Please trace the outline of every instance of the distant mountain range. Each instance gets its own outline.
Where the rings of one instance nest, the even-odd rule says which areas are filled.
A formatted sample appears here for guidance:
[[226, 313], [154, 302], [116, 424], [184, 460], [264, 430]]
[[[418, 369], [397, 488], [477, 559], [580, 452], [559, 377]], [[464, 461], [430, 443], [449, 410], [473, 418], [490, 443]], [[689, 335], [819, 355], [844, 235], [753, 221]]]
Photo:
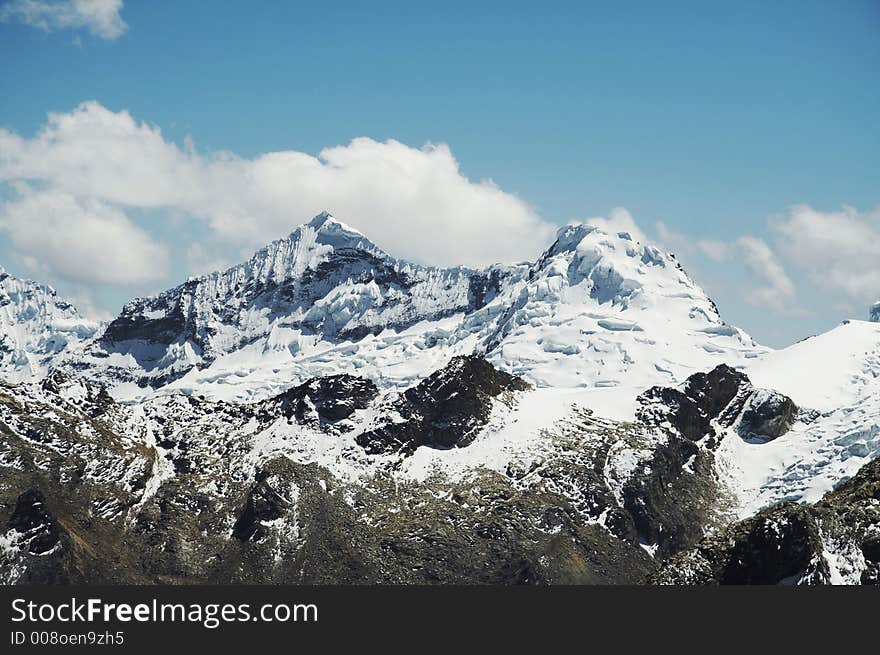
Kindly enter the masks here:
[[106, 326], [87, 321], [49, 287], [0, 273], [0, 513], [0, 582], [519, 583], [877, 583], [880, 576], [880, 302], [868, 312], [873, 321], [853, 321], [782, 350], [768, 349], [722, 319], [715, 305], [672, 256], [631, 236], [582, 225], [565, 226], [534, 262], [474, 269], [426, 267], [393, 257], [351, 227], [324, 213], [230, 269], [193, 279], [153, 297], [132, 299]]

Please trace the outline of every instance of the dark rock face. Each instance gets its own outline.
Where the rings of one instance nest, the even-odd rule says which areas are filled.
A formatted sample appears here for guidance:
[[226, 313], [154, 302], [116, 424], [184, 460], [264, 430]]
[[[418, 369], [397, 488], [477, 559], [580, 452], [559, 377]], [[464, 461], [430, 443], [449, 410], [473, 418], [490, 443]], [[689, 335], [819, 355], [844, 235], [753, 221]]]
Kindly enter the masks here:
[[469, 302], [468, 311], [472, 311], [477, 310], [483, 307], [489, 302], [500, 292], [504, 273], [495, 267], [486, 272], [480, 272], [475, 274], [470, 278], [469, 285]]
[[14, 530], [20, 534], [28, 553], [35, 555], [44, 555], [51, 552], [59, 543], [59, 534], [57, 525], [53, 516], [47, 511], [43, 495], [37, 490], [32, 489], [24, 492], [17, 498], [14, 509], [7, 522], [6, 530]]
[[187, 321], [180, 307], [176, 305], [168, 315], [153, 319], [144, 318], [139, 316], [120, 315], [108, 325], [102, 337], [102, 341], [111, 348], [116, 344], [128, 341], [142, 340], [167, 345], [173, 343], [185, 335]]
[[[720, 572], [719, 579], [720, 584], [775, 584], [805, 577], [806, 573], [826, 573], [821, 557], [822, 545], [817, 522], [806, 508], [795, 505], [783, 505], [773, 511], [759, 516], [756, 520], [745, 523], [734, 534], [734, 542], [728, 558]], [[811, 567], [816, 567], [816, 571], [810, 571]]]
[[728, 425], [735, 420], [751, 387], [745, 375], [725, 365], [721, 365], [707, 373], [695, 373], [679, 388], [653, 387], [638, 397], [637, 419], [648, 429], [665, 432], [668, 438], [655, 447], [645, 468], [636, 471], [623, 487], [624, 507], [632, 517], [641, 541], [656, 546], [656, 557], [663, 558], [695, 545], [704, 535], [711, 522], [718, 495], [717, 483], [714, 471], [714, 449], [719, 445], [715, 424]]
[[[742, 373], [722, 364], [708, 373], [697, 373], [689, 377], [682, 390], [665, 387], [653, 387], [639, 397], [640, 408], [637, 415], [640, 420], [658, 425], [668, 420], [682, 436], [692, 441], [716, 436], [711, 424], [712, 419], [719, 419], [729, 425], [739, 412], [745, 399], [741, 397], [743, 391], [751, 388], [748, 378]], [[734, 400], [739, 401], [732, 405]]]
[[440, 448], [463, 447], [470, 443], [478, 430], [488, 421], [492, 405], [492, 399], [505, 392], [523, 391], [529, 388], [529, 384], [517, 377], [497, 370], [480, 356], [460, 356], [452, 359], [448, 365], [430, 376], [416, 386], [407, 390], [393, 408], [405, 418], [404, 422], [387, 424], [358, 436], [357, 441], [369, 454], [389, 452], [411, 452], [420, 446]]
[[791, 399], [777, 392], [755, 389], [746, 375], [723, 364], [708, 373], [698, 373], [689, 377], [681, 389], [654, 386], [639, 397], [640, 409], [636, 412], [639, 419], [649, 424], [661, 425], [667, 420], [680, 435], [692, 441], [705, 440], [710, 448], [715, 447], [717, 434], [712, 425], [713, 421], [722, 427], [730, 427], [738, 421], [737, 430], [744, 437], [757, 437], [771, 440], [787, 433], [800, 411]]
[[268, 471], [264, 469], [257, 473], [255, 483], [248, 493], [246, 502], [233, 527], [232, 536], [241, 541], [262, 541], [267, 535], [266, 523], [282, 518], [291, 504], [291, 500], [280, 486], [280, 482], [277, 478], [271, 479]]
[[9, 584], [14, 582], [28, 583], [64, 584], [76, 580], [75, 572], [71, 572], [67, 556], [69, 550], [67, 546], [68, 541], [55, 516], [49, 510], [42, 492], [35, 488], [29, 488], [15, 498], [1, 535], [6, 547], [0, 553], [0, 583]]
[[316, 414], [320, 422], [336, 422], [350, 417], [355, 410], [367, 408], [378, 394], [378, 389], [371, 380], [347, 374], [341, 374], [311, 379], [277, 396], [267, 403], [277, 405], [283, 414], [289, 418], [293, 417], [300, 423], [305, 423]]
[[753, 435], [769, 440], [777, 438], [788, 432], [797, 417], [798, 408], [791, 399], [777, 392], [767, 392], [751, 397], [742, 414], [738, 430], [741, 435], [745, 437]]
[[790, 428], [799, 410], [790, 399], [776, 392], [755, 389], [746, 375], [723, 364], [709, 372], [693, 374], [680, 388], [653, 387], [638, 397], [637, 419], [648, 427], [666, 432], [669, 438], [653, 452], [647, 472], [636, 472], [624, 487], [625, 508], [633, 518], [641, 540], [658, 546], [658, 556], [665, 557], [694, 546], [704, 535], [716, 503], [718, 490], [714, 472], [714, 452], [719, 442], [718, 428], [735, 427], [742, 437], [768, 440], [782, 435]]
[[823, 547], [817, 518], [809, 507], [792, 504], [783, 504], [760, 513], [756, 516], [728, 528], [720, 534], [708, 537], [698, 545], [695, 551], [681, 554], [670, 560], [658, 574], [655, 581], [664, 584], [787, 584], [820, 583], [828, 578], [828, 567], [822, 556]]
[[702, 449], [689, 440], [679, 437], [670, 437], [667, 443], [657, 447], [652, 454], [647, 471], [637, 471], [623, 487], [623, 507], [631, 516], [640, 541], [657, 546], [656, 556], [662, 558], [694, 545], [703, 536], [716, 500], [717, 488], [714, 474], [712, 453]]
[[[864, 584], [880, 584], [880, 552], [876, 535], [880, 532], [880, 460], [875, 460], [862, 468], [859, 473], [814, 505], [781, 504], [764, 510], [755, 516], [732, 525], [703, 539], [695, 549], [681, 553], [666, 561], [652, 580], [662, 584], [825, 584], [835, 582], [829, 561], [836, 561], [836, 576], [847, 575]], [[829, 558], [826, 554], [830, 548], [835, 554]]]

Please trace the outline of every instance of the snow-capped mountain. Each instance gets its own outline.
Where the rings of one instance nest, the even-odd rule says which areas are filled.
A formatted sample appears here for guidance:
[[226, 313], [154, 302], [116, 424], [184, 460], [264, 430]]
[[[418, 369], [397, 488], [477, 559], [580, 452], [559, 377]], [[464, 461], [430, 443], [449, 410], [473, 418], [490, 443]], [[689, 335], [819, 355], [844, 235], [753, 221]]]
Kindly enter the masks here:
[[631, 237], [582, 225], [565, 226], [534, 262], [477, 269], [420, 266], [392, 256], [357, 231], [325, 213], [255, 253], [247, 262], [128, 303], [117, 318], [98, 332], [45, 287], [2, 277], [5, 320], [21, 354], [3, 363], [4, 384], [0, 394], [0, 581], [524, 583], [765, 582], [802, 583], [880, 582], [880, 467], [880, 322], [853, 321], [779, 351], [757, 345], [745, 332], [724, 322], [714, 304], [671, 255]]
[[98, 324], [81, 316], [73, 305], [58, 297], [53, 288], [30, 280], [16, 278], [0, 267], [0, 378], [12, 382], [30, 381], [44, 376], [63, 355], [76, 352], [88, 340], [95, 336], [99, 328]]
[[[359, 232], [323, 213], [254, 254], [250, 260], [224, 271], [194, 279], [154, 297], [133, 299], [75, 366], [111, 387], [127, 381], [149, 389], [177, 381], [173, 388], [237, 393], [246, 398], [282, 388], [286, 381], [311, 377], [313, 373], [351, 371], [361, 366], [360, 351], [396, 365], [409, 355], [404, 349], [392, 348], [398, 358], [376, 355], [384, 346], [374, 342], [378, 335], [403, 333], [417, 325], [429, 326], [425, 338], [449, 317], [466, 314], [486, 305], [509, 279], [518, 275], [516, 268], [497, 267], [482, 271], [459, 268], [442, 269], [417, 265], [391, 257]], [[254, 375], [246, 383], [227, 385], [230, 378], [238, 380]], [[270, 380], [279, 377], [287, 379], [277, 389]], [[380, 373], [381, 363], [377, 361], [373, 373]]]
[[117, 398], [147, 397], [157, 388], [230, 400], [263, 399], [296, 381], [342, 372], [366, 375], [383, 388], [405, 388], [456, 355], [479, 353], [500, 369], [521, 376], [538, 387], [590, 388], [629, 385], [636, 387], [675, 380], [724, 361], [739, 364], [766, 351], [740, 330], [724, 323], [711, 300], [687, 276], [674, 258], [649, 245], [638, 244], [627, 233], [609, 234], [585, 225], [562, 228], [555, 242], [534, 263], [481, 269], [423, 267], [390, 256], [360, 233], [325, 213], [256, 253], [248, 262], [186, 283], [154, 297], [132, 300], [83, 357], [71, 359], [70, 369], [108, 386]]

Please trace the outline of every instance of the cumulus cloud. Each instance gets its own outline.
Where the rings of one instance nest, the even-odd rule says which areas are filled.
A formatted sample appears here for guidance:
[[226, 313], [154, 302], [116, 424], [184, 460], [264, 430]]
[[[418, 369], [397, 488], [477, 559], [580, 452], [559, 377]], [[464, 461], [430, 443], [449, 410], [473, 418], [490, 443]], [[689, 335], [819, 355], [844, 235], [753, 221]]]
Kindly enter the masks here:
[[122, 208], [167, 209], [207, 222], [214, 238], [255, 247], [288, 232], [324, 209], [357, 228], [391, 253], [431, 264], [459, 264], [474, 265], [531, 258], [552, 239], [554, 229], [520, 198], [499, 188], [492, 180], [472, 181], [463, 175], [450, 149], [442, 144], [414, 148], [392, 140], [381, 142], [359, 137], [347, 145], [323, 149], [317, 156], [295, 151], [272, 152], [248, 160], [231, 153], [199, 153], [190, 143], [181, 147], [165, 138], [159, 128], [137, 120], [125, 111], [114, 112], [95, 102], [85, 102], [69, 113], [50, 114], [46, 125], [31, 139], [0, 129], [0, 180], [29, 182]]
[[708, 239], [695, 239], [683, 233], [673, 230], [662, 221], [658, 221], [655, 226], [659, 243], [669, 250], [691, 257], [701, 255], [717, 263], [729, 263], [739, 261], [760, 281], [759, 285], [741, 285], [743, 299], [753, 305], [765, 308], [775, 313], [788, 316], [804, 315], [804, 310], [797, 305], [797, 290], [795, 284], [770, 246], [762, 239], [751, 236], [744, 236], [732, 241]]
[[648, 242], [647, 236], [639, 226], [629, 211], [621, 207], [612, 209], [608, 217], [596, 217], [588, 219], [586, 223], [609, 233], [626, 232], [635, 240], [644, 243]]
[[716, 262], [722, 262], [730, 260], [733, 257], [735, 249], [730, 244], [720, 240], [698, 240], [696, 243], [697, 247], [702, 254]]
[[160, 279], [169, 273], [169, 257], [167, 248], [138, 227], [120, 210], [98, 200], [78, 198], [66, 192], [57, 190], [34, 190], [20, 185], [18, 197], [0, 207], [0, 230], [6, 233], [23, 264], [34, 272], [49, 276], [56, 274], [77, 284], [128, 284]]
[[126, 31], [127, 26], [120, 14], [123, 7], [123, 0], [12, 0], [0, 6], [0, 21], [21, 23], [47, 31], [53, 31], [65, 29], [87, 29], [97, 37], [112, 40], [118, 38]]
[[774, 253], [764, 240], [754, 237], [746, 236], [738, 239], [736, 243], [740, 250], [744, 262], [754, 275], [763, 280], [765, 285], [749, 289], [745, 296], [746, 301], [752, 304], [766, 308], [776, 313], [785, 314], [797, 314], [802, 313], [794, 305], [796, 294], [795, 285]]
[[662, 221], [658, 221], [655, 225], [655, 230], [658, 242], [667, 249], [673, 252], [690, 255], [698, 253], [716, 262], [724, 262], [729, 261], [736, 255], [736, 244], [719, 240], [705, 239], [695, 240], [691, 237], [681, 232], [672, 229]]
[[216, 255], [216, 251], [202, 243], [197, 242], [189, 245], [186, 252], [186, 261], [188, 270], [195, 275], [203, 275], [208, 274], [214, 271], [224, 270], [234, 264], [230, 260]]
[[834, 212], [822, 212], [805, 205], [793, 207], [787, 215], [771, 218], [771, 230], [776, 234], [779, 250], [790, 265], [805, 271], [816, 285], [830, 291], [840, 292], [861, 303], [876, 300], [880, 295], [880, 217], [880, 210], [860, 212], [850, 207]]

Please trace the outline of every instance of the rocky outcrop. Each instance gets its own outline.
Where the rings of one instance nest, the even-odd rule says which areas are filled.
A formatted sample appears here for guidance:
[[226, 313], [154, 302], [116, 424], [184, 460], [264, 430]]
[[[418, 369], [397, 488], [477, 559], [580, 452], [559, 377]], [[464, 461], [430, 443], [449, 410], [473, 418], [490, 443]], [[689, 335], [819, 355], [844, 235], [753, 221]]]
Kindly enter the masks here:
[[880, 553], [877, 536], [880, 532], [880, 460], [875, 460], [862, 468], [859, 473], [814, 505], [781, 504], [767, 509], [753, 517], [734, 524], [707, 537], [694, 549], [680, 554], [667, 561], [653, 579], [659, 584], [880, 584]]
[[464, 447], [470, 443], [480, 428], [486, 424], [491, 412], [493, 399], [507, 393], [527, 390], [531, 386], [518, 377], [499, 371], [480, 356], [461, 356], [455, 358], [444, 368], [431, 375], [416, 386], [405, 391], [391, 407], [404, 420], [391, 422], [358, 435], [357, 441], [368, 453], [411, 452], [421, 446], [440, 448]]
[[280, 394], [264, 404], [303, 424], [311, 422], [320, 424], [333, 423], [349, 418], [356, 410], [366, 409], [379, 393], [376, 385], [369, 379], [346, 374], [311, 379]]
[[659, 431], [667, 435], [653, 449], [645, 467], [636, 471], [623, 487], [624, 507], [633, 520], [641, 540], [656, 547], [658, 557], [666, 557], [696, 544], [710, 528], [717, 527], [720, 490], [715, 472], [715, 452], [726, 431], [731, 429], [742, 438], [770, 440], [784, 434], [791, 426], [798, 409], [790, 399], [778, 393], [754, 388], [746, 375], [725, 365], [720, 365], [711, 371], [692, 375], [679, 388], [653, 387], [638, 397], [637, 419], [649, 430]]
[[745, 375], [723, 364], [708, 373], [697, 373], [689, 377], [681, 388], [654, 387], [639, 396], [638, 418], [646, 423], [661, 426], [668, 424], [679, 434], [690, 441], [711, 440], [717, 435], [713, 422], [720, 420], [722, 424], [730, 424], [744, 403], [743, 391], [750, 385]]
[[798, 415], [799, 409], [789, 397], [774, 391], [760, 390], [753, 393], [748, 397], [738, 423], [737, 430], [742, 437], [769, 440], [777, 438], [788, 432]]
[[[418, 480], [397, 474], [419, 448], [465, 448], [529, 388], [521, 379], [499, 371], [479, 356], [458, 357], [402, 394], [378, 394], [372, 381], [348, 374], [311, 379], [267, 401], [239, 405], [173, 395], [139, 405], [117, 404], [102, 389], [58, 373], [38, 384], [0, 387], [0, 576], [3, 582], [69, 583], [638, 584], [651, 580], [687, 583], [809, 581], [876, 581], [878, 573], [878, 467], [864, 472], [814, 506], [782, 505], [734, 526], [723, 526], [714, 460], [718, 440], [735, 438], [743, 424], [776, 427], [789, 419], [788, 403], [769, 400], [738, 372], [723, 368], [694, 376], [676, 390], [654, 388], [643, 394], [637, 422], [612, 421], [578, 407], [542, 435], [542, 448], [497, 470], [477, 466], [460, 478], [436, 472]], [[363, 464], [363, 468], [333, 472], [332, 456]], [[752, 406], [758, 418], [745, 420]], [[326, 443], [330, 450], [309, 450]]]
[[654, 387], [638, 397], [637, 417], [645, 423], [668, 429], [691, 441], [704, 443], [712, 449], [717, 443], [719, 429], [734, 427], [745, 438], [755, 437], [769, 440], [780, 436], [789, 430], [799, 411], [791, 399], [775, 391], [756, 389], [745, 374], [722, 364], [707, 373], [695, 373], [680, 388]]

